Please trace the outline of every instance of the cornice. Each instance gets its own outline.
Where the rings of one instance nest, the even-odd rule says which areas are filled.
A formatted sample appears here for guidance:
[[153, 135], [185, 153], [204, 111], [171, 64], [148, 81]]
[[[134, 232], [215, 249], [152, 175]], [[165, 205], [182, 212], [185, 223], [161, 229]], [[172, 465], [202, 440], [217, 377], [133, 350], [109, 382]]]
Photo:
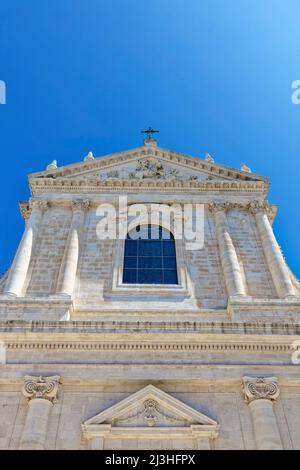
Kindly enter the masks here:
[[158, 190], [162, 192], [172, 191], [181, 192], [190, 192], [229, 191], [261, 192], [264, 196], [267, 192], [268, 188], [268, 184], [263, 181], [223, 181], [219, 180], [201, 181], [182, 181], [176, 180], [172, 181], [152, 180], [107, 180], [85, 179], [63, 179], [41, 178], [31, 178], [30, 185], [31, 194], [34, 196], [51, 192], [61, 193], [74, 192], [94, 193], [95, 192], [117, 192], [122, 191], [133, 192], [142, 190], [147, 191]]

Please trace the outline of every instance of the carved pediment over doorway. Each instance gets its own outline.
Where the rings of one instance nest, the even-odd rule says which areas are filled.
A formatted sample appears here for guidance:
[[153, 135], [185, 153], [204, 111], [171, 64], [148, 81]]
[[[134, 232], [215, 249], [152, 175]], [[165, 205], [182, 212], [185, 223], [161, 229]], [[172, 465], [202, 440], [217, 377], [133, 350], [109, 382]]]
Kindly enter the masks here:
[[163, 439], [172, 440], [176, 443], [174, 448], [179, 448], [177, 443], [190, 441], [190, 448], [210, 448], [210, 440], [217, 438], [219, 426], [215, 421], [152, 385], [148, 385], [144, 388], [86, 421], [82, 426], [84, 436], [90, 443], [90, 448], [105, 448], [104, 440], [109, 440], [113, 447], [113, 440], [134, 441], [139, 440], [139, 447], [143, 449], [143, 442], [147, 442], [148, 448], [155, 449], [155, 444], [151, 448], [151, 439], [153, 443]]

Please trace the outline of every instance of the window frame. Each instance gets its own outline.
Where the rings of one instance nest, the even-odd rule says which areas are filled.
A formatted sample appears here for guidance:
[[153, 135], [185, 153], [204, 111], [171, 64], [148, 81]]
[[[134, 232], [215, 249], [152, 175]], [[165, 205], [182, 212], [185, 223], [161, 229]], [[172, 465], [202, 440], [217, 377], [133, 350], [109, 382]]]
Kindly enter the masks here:
[[[184, 254], [184, 243], [182, 239], [176, 239], [174, 237], [176, 257], [177, 267], [177, 284], [143, 284], [123, 283], [124, 256], [125, 248], [125, 239], [116, 239], [116, 250], [113, 265], [111, 280], [110, 293], [114, 296], [119, 296], [123, 297], [135, 295], [137, 296], [156, 297], [156, 299], [159, 294], [162, 298], [167, 297], [171, 297], [186, 298], [192, 296], [191, 288], [188, 282], [187, 269]], [[161, 224], [160, 225], [164, 228], [169, 229]]]
[[[151, 238], [146, 240], [146, 246], [150, 240], [150, 242], [158, 243], [159, 253], [148, 255], [141, 254], [139, 251], [139, 244], [144, 242], [143, 238], [133, 239], [130, 238], [130, 232], [127, 233], [127, 237], [124, 242], [123, 267], [123, 284], [140, 285], [159, 285], [161, 286], [178, 285], [178, 280], [177, 257], [175, 240], [172, 232], [163, 228], [162, 225], [146, 224], [148, 236], [152, 237], [151, 229], [151, 227], [158, 227], [169, 234], [169, 238], [164, 238], [163, 235], [159, 238]], [[139, 271], [149, 272], [151, 277], [157, 269], [158, 276], [161, 276], [161, 280], [165, 278], [169, 272], [173, 273], [174, 279], [176, 276], [176, 282], [124, 282], [125, 273], [130, 270], [135, 271], [138, 280], [139, 275]], [[136, 254], [134, 255], [125, 256], [126, 252], [126, 244], [136, 243]], [[153, 267], [147, 268], [145, 263], [143, 267], [143, 258], [154, 261], [156, 260], [161, 266], [158, 268]], [[166, 255], [163, 248], [164, 242], [168, 243], [172, 242], [172, 254]], [[136, 261], [136, 268], [126, 267], [126, 260], [132, 259]], [[164, 267], [168, 260], [172, 260], [173, 267]]]

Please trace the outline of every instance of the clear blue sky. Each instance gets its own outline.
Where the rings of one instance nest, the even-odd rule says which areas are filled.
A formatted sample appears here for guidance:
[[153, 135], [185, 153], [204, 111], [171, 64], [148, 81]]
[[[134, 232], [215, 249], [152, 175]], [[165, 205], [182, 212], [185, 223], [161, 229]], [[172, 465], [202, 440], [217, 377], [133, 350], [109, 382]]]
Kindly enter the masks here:
[[296, 275], [300, 277], [299, 229], [300, 107], [291, 103], [291, 82], [300, 78], [300, 0], [29, 0], [0, 0], [0, 79], [7, 83], [7, 105], [0, 105], [1, 208], [0, 247], [0, 273], [8, 267], [23, 231], [23, 223], [18, 208], [18, 200], [29, 199], [26, 174], [44, 169], [51, 160], [57, 159], [59, 165], [80, 161], [90, 149], [98, 156], [135, 147], [141, 144], [140, 129], [150, 125], [160, 129], [159, 146], [202, 157], [207, 151], [220, 163], [238, 168], [243, 161], [257, 173], [271, 178], [269, 201], [280, 206], [274, 228], [289, 264]]

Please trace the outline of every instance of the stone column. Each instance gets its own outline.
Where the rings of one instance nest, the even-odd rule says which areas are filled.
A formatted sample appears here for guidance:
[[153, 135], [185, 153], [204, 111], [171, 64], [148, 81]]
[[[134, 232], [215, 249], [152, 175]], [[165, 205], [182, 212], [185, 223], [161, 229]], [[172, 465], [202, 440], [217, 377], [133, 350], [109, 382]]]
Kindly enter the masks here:
[[80, 234], [83, 226], [85, 210], [89, 207], [89, 200], [75, 200], [72, 205], [73, 207], [73, 215], [71, 223], [70, 230], [67, 241], [58, 283], [59, 288], [57, 293], [63, 295], [72, 296], [75, 284], [78, 265], [80, 242]]
[[26, 449], [43, 450], [45, 444], [47, 433], [48, 421], [52, 406], [56, 399], [58, 390], [60, 377], [58, 376], [45, 377], [25, 376], [22, 391], [25, 396], [28, 400], [29, 407], [20, 443], [20, 449]]
[[270, 207], [267, 203], [254, 202], [249, 204], [249, 210], [254, 214], [258, 231], [262, 244], [263, 249], [271, 274], [278, 296], [281, 298], [295, 297], [296, 295], [289, 273], [280, 248], [278, 244], [268, 217], [267, 212]]
[[262, 450], [279, 450], [283, 449], [282, 443], [276, 419], [273, 408], [273, 403], [279, 395], [279, 390], [276, 377], [261, 378], [247, 377], [243, 377], [243, 384], [245, 400], [249, 406], [251, 413], [257, 449]]
[[31, 258], [33, 247], [35, 241], [42, 217], [43, 211], [47, 208], [48, 204], [46, 201], [32, 201], [30, 204], [31, 212], [30, 216], [26, 223], [26, 227], [13, 262], [5, 285], [4, 294], [16, 296], [21, 296], [24, 286]]
[[213, 203], [208, 207], [214, 214], [217, 238], [220, 252], [220, 257], [226, 285], [228, 296], [246, 296], [246, 291], [239, 262], [237, 256], [236, 251], [229, 232], [226, 215], [226, 211], [230, 206], [226, 203]]

